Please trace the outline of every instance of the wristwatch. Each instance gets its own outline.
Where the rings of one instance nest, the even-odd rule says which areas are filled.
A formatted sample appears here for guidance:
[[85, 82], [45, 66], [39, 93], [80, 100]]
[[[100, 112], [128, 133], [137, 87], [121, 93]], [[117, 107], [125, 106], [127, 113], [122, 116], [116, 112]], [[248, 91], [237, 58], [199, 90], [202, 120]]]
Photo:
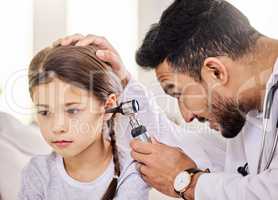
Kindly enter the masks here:
[[192, 180], [192, 176], [200, 172], [204, 172], [202, 170], [194, 168], [190, 168], [192, 169], [188, 169], [181, 172], [177, 175], [174, 181], [174, 189], [177, 194], [182, 198], [185, 199], [183, 194], [186, 192], [190, 185]]

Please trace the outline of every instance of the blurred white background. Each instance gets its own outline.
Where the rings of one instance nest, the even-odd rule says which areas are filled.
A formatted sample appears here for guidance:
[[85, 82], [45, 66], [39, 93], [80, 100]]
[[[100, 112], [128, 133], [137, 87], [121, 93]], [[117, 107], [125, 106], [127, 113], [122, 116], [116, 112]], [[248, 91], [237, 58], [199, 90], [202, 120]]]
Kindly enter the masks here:
[[[56, 39], [73, 33], [92, 34], [102, 35], [109, 39], [121, 54], [126, 65], [130, 71], [154, 92], [160, 105], [164, 108], [170, 117], [178, 122], [181, 122], [180, 115], [173, 99], [164, 96], [155, 79], [153, 73], [143, 71], [138, 68], [134, 60], [134, 54], [150, 25], [158, 20], [162, 12], [173, 0], [123, 0], [119, 1], [107, 0], [26, 0], [22, 1], [16, 0], [1, 0], [0, 15], [0, 21], [2, 28], [0, 34], [1, 40], [1, 46], [0, 51], [2, 60], [0, 71], [0, 85], [1, 91], [0, 102], [1, 110], [12, 114], [25, 123], [29, 123], [31, 119], [30, 110], [31, 103], [28, 92], [28, 88], [26, 76], [26, 69], [34, 53], [50, 44]], [[275, 9], [278, 5], [278, 0], [267, 0], [263, 1], [257, 0], [249, 1], [229, 0], [247, 15], [254, 26], [264, 34], [273, 37], [278, 38], [278, 28], [275, 24], [278, 14]]]
[[[127, 67], [132, 73], [136, 77], [154, 92], [159, 103], [169, 116], [172, 119], [179, 123], [183, 122], [182, 121], [174, 99], [165, 96], [161, 90], [155, 78], [153, 73], [143, 71], [137, 67], [134, 58], [135, 51], [141, 42], [150, 25], [158, 20], [162, 11], [173, 1], [169, 0], [123, 0], [119, 1], [111, 0], [26, 0], [22, 1], [18, 0], [0, 0], [0, 18], [1, 30], [0, 35], [1, 41], [0, 52], [1, 56], [0, 79], [1, 96], [0, 97], [0, 110], [11, 114], [23, 122], [27, 124], [31, 122], [31, 101], [29, 97], [27, 79], [26, 74], [28, 65], [33, 55], [39, 50], [47, 46], [57, 39], [73, 33], [80, 33], [85, 35], [89, 33], [106, 36], [120, 53]], [[278, 0], [243, 0], [229, 0], [247, 15], [254, 27], [266, 35], [276, 38], [278, 38], [278, 25], [276, 27]]]

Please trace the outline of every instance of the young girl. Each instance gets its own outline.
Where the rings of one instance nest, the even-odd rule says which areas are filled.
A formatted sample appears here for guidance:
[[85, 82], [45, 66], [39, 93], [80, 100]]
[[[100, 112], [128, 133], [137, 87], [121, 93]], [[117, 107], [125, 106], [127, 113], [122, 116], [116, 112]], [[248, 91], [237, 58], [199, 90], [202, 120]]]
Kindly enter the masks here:
[[[89, 200], [96, 199], [107, 200], [114, 199], [125, 200], [148, 199], [148, 188], [139, 175], [129, 154], [123, 149], [118, 149], [115, 138], [114, 123], [115, 115], [105, 114], [106, 109], [116, 106], [117, 98], [121, 92], [121, 84], [113, 73], [108, 65], [97, 58], [95, 54], [96, 50], [93, 46], [83, 47], [70, 46], [44, 49], [35, 56], [30, 64], [29, 73], [30, 94], [37, 109], [37, 119], [42, 134], [47, 143], [53, 148], [53, 153], [34, 157], [23, 171], [22, 180], [22, 186], [19, 196], [20, 200]], [[104, 136], [109, 133], [110, 139]]]

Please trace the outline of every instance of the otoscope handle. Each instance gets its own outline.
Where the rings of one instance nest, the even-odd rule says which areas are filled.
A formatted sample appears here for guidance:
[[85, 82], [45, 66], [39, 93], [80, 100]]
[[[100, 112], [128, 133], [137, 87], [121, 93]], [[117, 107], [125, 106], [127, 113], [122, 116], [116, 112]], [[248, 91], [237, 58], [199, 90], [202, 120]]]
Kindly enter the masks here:
[[134, 127], [131, 131], [131, 134], [133, 138], [138, 139], [143, 142], [146, 142], [151, 143], [151, 140], [148, 134], [145, 126], [141, 125], [142, 126], [139, 126], [135, 128]]

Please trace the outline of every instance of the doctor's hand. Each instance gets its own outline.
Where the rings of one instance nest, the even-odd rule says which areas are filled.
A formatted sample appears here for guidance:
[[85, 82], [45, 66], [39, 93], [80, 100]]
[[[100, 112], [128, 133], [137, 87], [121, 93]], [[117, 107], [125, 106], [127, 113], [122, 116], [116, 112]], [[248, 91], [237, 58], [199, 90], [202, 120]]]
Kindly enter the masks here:
[[138, 140], [133, 140], [130, 144], [132, 150], [131, 154], [134, 160], [138, 161], [138, 168], [145, 182], [159, 191], [169, 196], [178, 197], [173, 187], [175, 176], [176, 178], [177, 174], [187, 169], [193, 168], [197, 168], [197, 167], [193, 160], [178, 148], [168, 146], [160, 143], [152, 138], [152, 143], [145, 143]]
[[130, 74], [125, 67], [118, 52], [116, 50], [105, 37], [93, 35], [91, 34], [84, 36], [80, 34], [76, 34], [61, 38], [59, 39], [53, 43], [53, 47], [60, 46], [69, 46], [67, 45], [84, 46], [93, 45], [97, 46], [99, 50], [96, 53], [97, 57], [103, 61], [108, 62], [111, 66], [114, 72], [119, 78], [122, 82], [123, 86], [126, 86], [129, 80], [131, 75]]

